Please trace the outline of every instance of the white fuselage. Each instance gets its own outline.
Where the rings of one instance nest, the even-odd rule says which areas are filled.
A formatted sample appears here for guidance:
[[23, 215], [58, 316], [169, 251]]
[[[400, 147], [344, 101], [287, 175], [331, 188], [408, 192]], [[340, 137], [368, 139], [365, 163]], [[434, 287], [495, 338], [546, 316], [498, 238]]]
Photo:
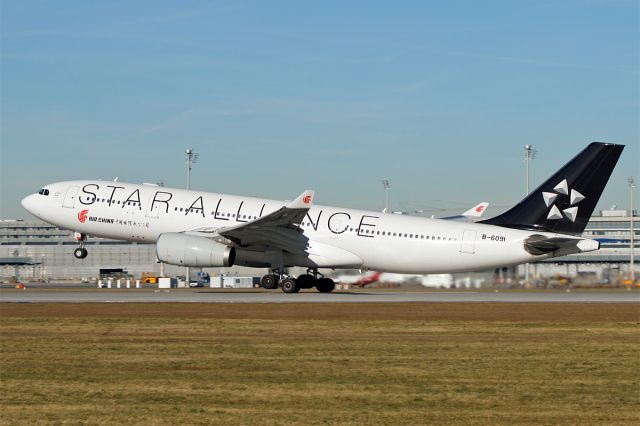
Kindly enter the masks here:
[[[348, 267], [388, 272], [422, 274], [481, 270], [544, 259], [554, 254], [535, 256], [524, 250], [524, 242], [533, 232], [475, 223], [425, 218], [315, 205], [309, 210], [299, 228], [309, 240], [309, 253], [313, 254], [313, 262], [308, 262], [303, 255], [286, 257], [288, 266], [300, 266], [328, 268], [341, 268]], [[33, 194], [23, 199], [23, 206], [34, 215], [54, 225], [91, 236], [119, 239], [154, 244], [162, 233], [196, 231], [207, 228], [209, 232], [257, 219], [284, 206], [288, 202], [265, 199], [118, 182], [96, 181], [71, 181], [51, 184], [45, 187], [49, 195]], [[251, 255], [238, 258], [258, 259], [268, 247], [258, 248], [246, 248]], [[263, 266], [260, 261], [245, 261], [246, 266]], [[559, 236], [551, 233], [534, 232], [549, 238]]]

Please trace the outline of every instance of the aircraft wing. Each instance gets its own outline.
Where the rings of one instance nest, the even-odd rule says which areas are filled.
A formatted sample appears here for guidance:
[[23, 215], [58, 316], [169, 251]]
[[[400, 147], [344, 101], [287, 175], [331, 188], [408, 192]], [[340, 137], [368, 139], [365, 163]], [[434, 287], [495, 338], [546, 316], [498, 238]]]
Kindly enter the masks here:
[[230, 240], [241, 246], [260, 245], [275, 247], [292, 252], [302, 252], [308, 247], [308, 240], [303, 234], [299, 226], [313, 203], [314, 190], [306, 190], [295, 199], [287, 205], [267, 215], [246, 223], [218, 229], [217, 234]]

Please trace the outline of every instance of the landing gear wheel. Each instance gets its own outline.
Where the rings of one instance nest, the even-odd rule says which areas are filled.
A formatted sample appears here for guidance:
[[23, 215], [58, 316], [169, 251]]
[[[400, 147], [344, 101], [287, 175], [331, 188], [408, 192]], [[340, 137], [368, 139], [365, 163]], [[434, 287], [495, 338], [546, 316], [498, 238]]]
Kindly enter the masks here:
[[282, 291], [286, 293], [295, 293], [299, 292], [300, 288], [296, 280], [297, 279], [291, 278], [293, 277], [289, 277], [285, 279], [284, 279], [281, 284]]
[[88, 252], [85, 248], [81, 247], [79, 247], [74, 250], [74, 257], [76, 257], [78, 259], [83, 259], [87, 257], [88, 253]]
[[268, 274], [264, 276], [263, 276], [261, 280], [261, 286], [266, 289], [273, 289], [277, 288], [279, 283], [279, 279], [278, 275], [272, 274]]
[[322, 278], [317, 280], [316, 287], [319, 292], [324, 293], [329, 293], [333, 291], [335, 287], [335, 285], [334, 281], [328, 278]]
[[304, 289], [313, 288], [316, 284], [316, 280], [312, 275], [308, 274], [304, 274], [299, 276], [298, 276], [296, 280], [299, 287], [299, 288]]

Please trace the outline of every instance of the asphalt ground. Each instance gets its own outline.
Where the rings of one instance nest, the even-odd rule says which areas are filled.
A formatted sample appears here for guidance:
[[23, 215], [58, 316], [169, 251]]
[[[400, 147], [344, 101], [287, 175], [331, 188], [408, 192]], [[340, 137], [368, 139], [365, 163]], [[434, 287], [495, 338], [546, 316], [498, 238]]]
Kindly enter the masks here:
[[294, 294], [286, 294], [279, 290], [247, 289], [209, 289], [205, 288], [161, 290], [150, 288], [143, 289], [51, 288], [35, 288], [28, 286], [25, 290], [9, 288], [0, 289], [0, 302], [9, 303], [243, 303], [426, 303], [617, 303], [640, 304], [640, 291], [634, 290], [500, 290], [410, 290], [395, 289], [391, 290], [384, 289], [338, 290], [328, 294], [310, 290]]

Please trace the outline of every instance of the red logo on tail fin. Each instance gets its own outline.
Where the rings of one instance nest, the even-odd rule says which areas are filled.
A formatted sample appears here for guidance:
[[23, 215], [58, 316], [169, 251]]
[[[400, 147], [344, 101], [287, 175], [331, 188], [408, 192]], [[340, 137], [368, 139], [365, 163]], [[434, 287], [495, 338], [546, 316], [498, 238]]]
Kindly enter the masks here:
[[306, 204], [310, 204], [312, 200], [312, 196], [311, 195], [307, 195], [303, 197], [303, 202]]

